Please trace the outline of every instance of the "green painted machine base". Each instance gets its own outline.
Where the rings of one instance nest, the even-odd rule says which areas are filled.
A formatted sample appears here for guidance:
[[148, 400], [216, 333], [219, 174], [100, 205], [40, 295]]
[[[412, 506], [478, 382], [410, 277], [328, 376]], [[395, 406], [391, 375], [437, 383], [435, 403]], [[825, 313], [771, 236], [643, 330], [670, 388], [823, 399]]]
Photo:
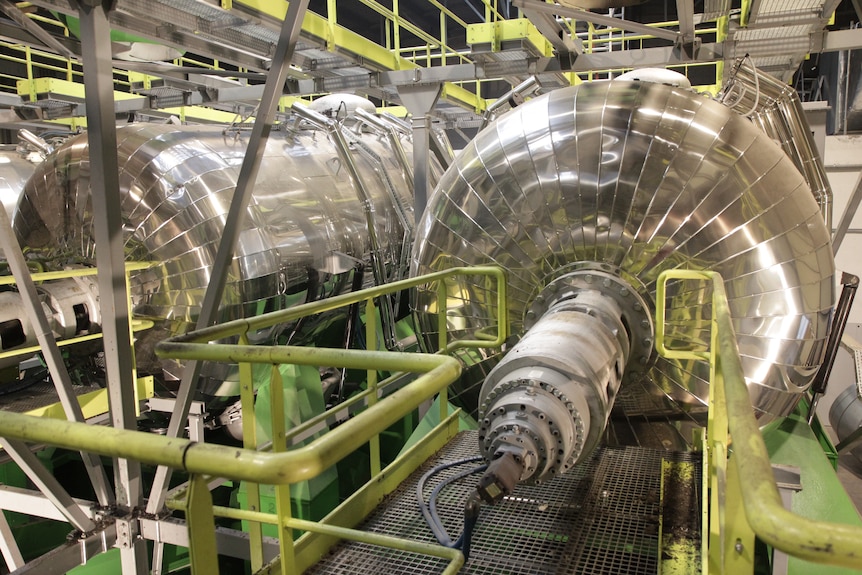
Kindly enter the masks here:
[[[839, 481], [832, 464], [824, 451], [820, 440], [808, 425], [803, 414], [807, 409], [801, 405], [795, 412], [764, 433], [764, 439], [773, 464], [792, 466], [800, 469], [802, 490], [792, 494], [792, 511], [807, 518], [861, 526], [862, 522], [853, 503]], [[857, 570], [816, 564], [790, 557], [787, 575], [822, 575], [859, 574]]]

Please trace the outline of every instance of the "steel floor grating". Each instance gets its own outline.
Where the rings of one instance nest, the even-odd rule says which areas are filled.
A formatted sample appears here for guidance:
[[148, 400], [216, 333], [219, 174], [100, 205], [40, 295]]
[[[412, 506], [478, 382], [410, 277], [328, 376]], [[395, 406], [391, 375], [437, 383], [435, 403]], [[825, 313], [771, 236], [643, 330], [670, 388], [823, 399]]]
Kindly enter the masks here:
[[[494, 507], [483, 506], [474, 534], [471, 555], [461, 574], [608, 574], [653, 575], [658, 572], [658, 547], [662, 458], [677, 461], [699, 461], [700, 454], [664, 451], [632, 447], [619, 448], [601, 447], [590, 459], [567, 474], [541, 486], [519, 486], [511, 497]], [[415, 491], [420, 477], [430, 468], [444, 462], [470, 457], [477, 453], [477, 432], [465, 432], [460, 434], [392, 493], [363, 524], [362, 529], [420, 541], [436, 542], [417, 506]], [[342, 543], [310, 570], [307, 574], [437, 574], [446, 566], [444, 560], [355, 543]], [[476, 475], [454, 483], [441, 491], [437, 504], [439, 515], [453, 540], [460, 534], [464, 501], [475, 485]], [[426, 501], [431, 489], [443, 479], [477, 464], [468, 463], [445, 470], [430, 479], [425, 488]], [[693, 508], [692, 513], [700, 518], [700, 511]]]
[[[61, 401], [52, 382], [42, 381], [30, 386], [24, 389], [0, 396], [0, 410], [22, 413], [42, 408]], [[72, 385], [72, 392], [76, 397], [103, 389], [97, 385]]]

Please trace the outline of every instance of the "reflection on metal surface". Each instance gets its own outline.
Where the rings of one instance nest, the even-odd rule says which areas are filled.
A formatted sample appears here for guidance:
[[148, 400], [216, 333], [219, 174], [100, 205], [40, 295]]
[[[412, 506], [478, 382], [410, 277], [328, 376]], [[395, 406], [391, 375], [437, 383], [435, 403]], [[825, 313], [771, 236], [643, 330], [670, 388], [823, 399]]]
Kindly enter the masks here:
[[27, 155], [23, 154], [11, 146], [0, 147], [0, 200], [9, 217], [13, 218], [18, 201], [27, 181], [33, 173], [40, 158], [36, 152]]
[[[387, 281], [406, 274], [404, 231], [401, 223], [413, 202], [402, 169], [384, 140], [358, 128], [343, 127], [347, 139], [365, 152], [353, 154], [352, 161], [365, 186], [361, 198], [338, 151], [324, 132], [306, 129], [272, 133], [267, 143], [260, 172], [240, 236], [220, 312], [220, 321], [253, 315], [328, 296], [349, 289], [357, 261], [368, 260], [370, 249], [368, 222], [373, 222]], [[136, 314], [162, 320], [138, 351], [139, 370], [164, 368], [169, 376], [179, 376], [180, 365], [155, 363], [150, 346], [168, 336], [187, 331], [196, 321], [246, 146], [245, 136], [218, 128], [147, 125], [128, 125], [118, 130], [122, 211], [125, 225], [127, 259], [157, 261], [160, 265], [132, 276], [132, 296]], [[61, 147], [41, 165], [25, 189], [14, 224], [20, 243], [54, 265], [94, 261], [93, 225], [88, 182], [88, 151], [85, 138], [76, 138]], [[229, 375], [214, 365], [207, 368], [212, 394]], [[308, 322], [300, 332], [286, 332], [294, 344], [313, 338], [314, 325]], [[273, 340], [276, 331], [249, 335], [256, 341]], [[373, 215], [367, 220], [363, 202]]]
[[852, 441], [851, 436], [862, 427], [862, 398], [860, 398], [858, 384], [848, 387], [836, 397], [829, 411], [829, 422], [838, 437], [839, 442], [849, 441], [850, 452], [858, 461], [862, 463], [862, 445], [857, 441]]
[[[827, 230], [811, 191], [791, 161], [768, 136], [724, 105], [687, 90], [640, 82], [585, 83], [532, 100], [499, 119], [475, 138], [441, 179], [417, 228], [412, 273], [423, 273], [457, 265], [497, 264], [508, 270], [512, 333], [522, 335], [536, 300], [553, 281], [583, 267], [600, 266], [639, 295], [653, 313], [655, 281], [661, 271], [675, 267], [720, 271], [725, 281], [751, 398], [762, 423], [789, 412], [811, 381], [820, 363], [834, 300], [834, 266]], [[709, 366], [700, 361], [631, 356], [616, 404], [625, 416], [659, 414], [693, 419], [706, 411]], [[671, 284], [667, 328], [674, 347], [703, 348], [708, 342], [708, 309], [711, 295], [701, 286], [681, 281]], [[449, 336], [462, 337], [491, 325], [494, 295], [485, 285], [449, 284], [450, 309]], [[434, 348], [438, 329], [426, 311], [433, 299], [434, 285], [416, 295], [416, 312], [427, 348]], [[490, 352], [462, 356], [477, 381], [501, 360], [502, 354]], [[463, 404], [477, 408], [478, 383], [465, 382], [459, 391]]]
[[563, 284], [552, 292], [558, 295], [538, 321], [488, 375], [480, 393], [480, 444], [485, 458], [491, 460], [511, 451], [521, 465], [520, 481], [542, 482], [568, 470], [596, 447], [604, 431], [632, 346], [619, 301], [610, 294], [619, 292], [619, 285], [610, 275], [592, 270], [585, 270], [563, 277], [548, 286]]

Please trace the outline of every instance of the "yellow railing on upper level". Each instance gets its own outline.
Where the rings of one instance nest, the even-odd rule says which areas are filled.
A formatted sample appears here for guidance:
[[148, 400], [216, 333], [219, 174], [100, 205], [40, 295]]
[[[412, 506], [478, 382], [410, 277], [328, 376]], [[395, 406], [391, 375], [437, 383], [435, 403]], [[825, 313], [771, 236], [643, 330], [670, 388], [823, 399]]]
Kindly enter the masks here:
[[[39, 283], [72, 278], [94, 276], [98, 274], [98, 270], [94, 268], [73, 268], [65, 270], [31, 273], [32, 281]], [[40, 351], [40, 346], [19, 347], [0, 351], [0, 360], [8, 358], [29, 355]], [[102, 332], [86, 334], [56, 341], [59, 347], [63, 347], [94, 340], [102, 339]], [[150, 319], [132, 318], [131, 327], [134, 332], [152, 328], [154, 324]], [[125, 265], [127, 282], [129, 272], [146, 269], [153, 266], [153, 264], [144, 262], [130, 262]], [[15, 278], [10, 275], [0, 276], [0, 286], [8, 286], [17, 284]]]
[[[656, 299], [656, 348], [666, 358], [704, 360], [710, 363], [710, 413], [705, 441], [706, 479], [704, 494], [709, 493], [709, 511], [708, 532], [704, 534], [704, 551], [709, 553], [703, 564], [703, 572], [740, 574], [753, 572], [754, 536], [772, 547], [789, 555], [813, 562], [862, 569], [862, 527], [807, 519], [784, 508], [775, 482], [769, 456], [752, 407], [743, 372], [723, 280], [718, 273], [705, 271], [668, 270], [658, 277]], [[711, 316], [702, 318], [711, 330], [709, 349], [694, 350], [668, 349], [665, 342], [665, 333], [667, 285], [670, 280], [690, 280], [707, 282], [712, 288]]]
[[[229, 322], [180, 336], [158, 345], [158, 354], [174, 358], [239, 363], [246, 447], [242, 449], [120, 429], [89, 426], [65, 421], [49, 421], [7, 412], [0, 419], [0, 436], [166, 466], [189, 472], [192, 476], [186, 489], [168, 505], [185, 509], [188, 523], [193, 573], [218, 574], [213, 515], [249, 520], [252, 569], [260, 573], [301, 573], [341, 537], [449, 559], [446, 573], [456, 573], [463, 561], [460, 551], [350, 529], [407, 475], [458, 430], [457, 414], [449, 416], [445, 388], [459, 376], [462, 364], [445, 354], [460, 348], [499, 348], [508, 337], [505, 273], [496, 267], [475, 267], [448, 270], [335, 297], [260, 316]], [[277, 346], [250, 346], [246, 336], [251, 332], [357, 303], [365, 305], [367, 318], [376, 317], [374, 298], [425, 284], [436, 285], [440, 354], [427, 354]], [[274, 365], [291, 364], [367, 370], [367, 389], [296, 429], [285, 430], [283, 397], [276, 375], [272, 387], [272, 451], [257, 451], [254, 436], [252, 364]], [[290, 517], [290, 485], [313, 477], [365, 444], [370, 444], [372, 481], [318, 524]], [[472, 340], [447, 341], [447, 285], [461, 276], [488, 283], [489, 292], [496, 293], [496, 300], [488, 303], [496, 312], [496, 334], [484, 329]], [[442, 422], [426, 436], [427, 441], [412, 448], [385, 469], [380, 469], [379, 434], [437, 393], [440, 399]], [[207, 486], [214, 477], [276, 486], [276, 515], [249, 510], [214, 508]], [[327, 418], [356, 406], [365, 407], [358, 414], [299, 448], [287, 449], [288, 439], [324, 422]], [[272, 523], [279, 526], [280, 561], [264, 568], [260, 523]], [[397, 374], [416, 373], [414, 380], [388, 394], [391, 388], [400, 385], [398, 374], [378, 383], [379, 370]], [[376, 348], [376, 321], [366, 321], [367, 348]], [[239, 337], [238, 345], [210, 343], [230, 337]], [[293, 528], [308, 532], [295, 543]], [[249, 501], [258, 496], [249, 491]]]

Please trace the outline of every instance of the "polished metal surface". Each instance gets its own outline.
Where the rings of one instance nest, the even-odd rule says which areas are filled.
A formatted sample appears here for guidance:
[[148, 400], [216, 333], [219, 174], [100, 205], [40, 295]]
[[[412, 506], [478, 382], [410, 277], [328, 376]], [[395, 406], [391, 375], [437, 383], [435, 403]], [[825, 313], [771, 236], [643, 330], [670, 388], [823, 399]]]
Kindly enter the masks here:
[[[551, 305], [538, 321], [488, 375], [480, 392], [479, 431], [480, 448], [489, 462], [509, 451], [522, 466], [521, 482], [541, 483], [567, 471], [593, 451], [602, 436], [631, 351], [631, 339], [622, 320], [623, 313], [615, 298], [605, 294], [599, 273], [588, 270], [581, 273], [589, 280], [586, 287], [569, 292]], [[607, 292], [614, 291], [609, 282]]]
[[[118, 129], [121, 198], [127, 259], [159, 262], [159, 266], [133, 275], [131, 288], [135, 313], [162, 321], [139, 342], [138, 368], [154, 370], [150, 346], [162, 338], [188, 330], [196, 321], [246, 146], [246, 134], [217, 128], [139, 124]], [[371, 246], [363, 202], [329, 137], [324, 132], [302, 128], [270, 134], [237, 245], [218, 319], [242, 318], [348, 290], [356, 263], [368, 263]], [[20, 243], [56, 267], [69, 262], [95, 262], [86, 139], [77, 137], [61, 147], [41, 165], [25, 188], [14, 224]], [[397, 269], [406, 245], [399, 216], [412, 216], [410, 196], [402, 168], [385, 142], [369, 132], [346, 130], [348, 140], [372, 154], [354, 153], [353, 162], [365, 185], [388, 281], [407, 272]], [[213, 365], [207, 373], [215, 392], [228, 375]], [[312, 322], [291, 335], [294, 344], [314, 338]], [[179, 377], [179, 365], [161, 364], [170, 376]], [[251, 334], [256, 341], [272, 340], [276, 332]], [[396, 209], [392, 197], [403, 199]]]
[[[860, 398], [858, 384], [849, 386], [836, 397], [829, 411], [829, 422], [840, 442], [848, 438], [862, 426], [862, 398]], [[862, 445], [857, 444], [849, 451], [858, 461], [862, 462]]]
[[41, 159], [37, 153], [24, 154], [20, 152], [13, 146], [1, 146], [0, 151], [0, 200], [9, 217], [13, 218], [18, 201], [27, 181], [33, 173], [38, 163]]
[[[834, 266], [829, 238], [820, 210], [802, 176], [779, 146], [750, 122], [719, 103], [691, 91], [638, 81], [585, 84], [552, 92], [515, 109], [478, 134], [441, 179], [418, 226], [411, 271], [418, 274], [455, 265], [497, 264], [509, 270], [509, 309], [514, 335], [523, 336], [527, 310], [547, 285], [579, 266], [599, 263], [614, 267], [654, 312], [655, 279], [666, 268], [714, 269], [725, 278], [741, 356], [753, 403], [762, 422], [789, 412], [808, 386], [821, 360], [834, 300]], [[661, 359], [653, 355], [646, 359], [645, 374], [625, 377], [617, 402], [629, 416], [671, 407], [684, 419], [706, 413], [709, 366], [703, 362]], [[703, 286], [680, 281], [671, 286], [667, 329], [671, 345], [699, 349], [708, 343], [709, 294]], [[492, 329], [495, 294], [485, 284], [465, 282], [449, 285], [449, 337], [465, 337], [477, 330]], [[463, 354], [469, 379], [456, 391], [466, 405], [477, 408], [478, 382], [503, 356], [488, 350], [482, 354]], [[437, 329], [429, 309], [434, 299], [434, 285], [416, 295], [416, 311], [426, 347], [435, 347]]]

